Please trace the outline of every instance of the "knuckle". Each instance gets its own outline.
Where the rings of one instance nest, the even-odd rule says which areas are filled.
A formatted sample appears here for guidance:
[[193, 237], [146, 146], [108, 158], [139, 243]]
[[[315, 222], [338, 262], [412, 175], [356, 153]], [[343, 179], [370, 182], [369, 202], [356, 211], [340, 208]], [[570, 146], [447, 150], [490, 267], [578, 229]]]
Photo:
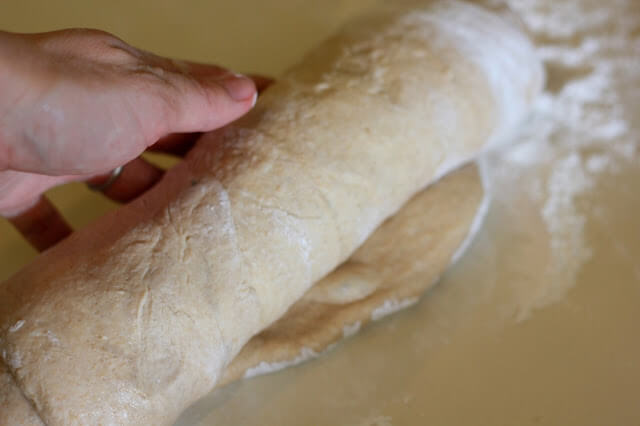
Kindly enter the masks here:
[[94, 29], [76, 28], [48, 33], [43, 34], [37, 41], [38, 45], [44, 50], [67, 57], [85, 58], [97, 62], [119, 65], [131, 64], [140, 60], [141, 54], [137, 49], [129, 45], [115, 35], [102, 30]]

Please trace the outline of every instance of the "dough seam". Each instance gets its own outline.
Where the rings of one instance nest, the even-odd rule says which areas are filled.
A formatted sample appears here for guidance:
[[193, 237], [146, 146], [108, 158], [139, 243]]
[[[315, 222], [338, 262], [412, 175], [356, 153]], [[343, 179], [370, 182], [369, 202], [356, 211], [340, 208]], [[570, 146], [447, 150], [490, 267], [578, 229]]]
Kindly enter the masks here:
[[44, 426], [47, 426], [47, 424], [43, 419], [38, 410], [34, 401], [26, 395], [22, 387], [18, 385], [17, 379], [13, 370], [9, 368], [5, 361], [0, 356], [0, 362], [6, 371], [6, 372], [11, 379], [13, 386], [18, 390], [20, 394], [28, 404], [32, 411], [32, 412]]

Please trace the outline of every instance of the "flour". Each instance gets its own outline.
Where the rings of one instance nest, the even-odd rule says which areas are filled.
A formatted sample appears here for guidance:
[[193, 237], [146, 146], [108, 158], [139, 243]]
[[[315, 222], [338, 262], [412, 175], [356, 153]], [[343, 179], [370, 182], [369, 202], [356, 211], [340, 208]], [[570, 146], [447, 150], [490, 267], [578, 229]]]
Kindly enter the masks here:
[[360, 426], [392, 426], [392, 417], [383, 415], [374, 414], [367, 417], [360, 421], [357, 425]]
[[247, 369], [244, 375], [244, 378], [249, 378], [278, 371], [293, 366], [298, 365], [310, 359], [317, 358], [320, 354], [316, 352], [312, 349], [304, 346], [301, 350], [299, 355], [293, 359], [277, 362], [268, 363], [264, 361], [254, 367]]
[[419, 298], [408, 298], [402, 300], [390, 299], [386, 300], [382, 305], [374, 309], [371, 314], [371, 319], [375, 321], [411, 306], [418, 302]]
[[[519, 205], [529, 209], [526, 220], [517, 218], [519, 212], [512, 212], [512, 218], [528, 229], [520, 231], [530, 244], [546, 246], [546, 263], [540, 273], [533, 276], [513, 273], [520, 281], [513, 283], [519, 302], [515, 314], [518, 319], [526, 319], [532, 310], [560, 300], [574, 284], [582, 267], [594, 254], [585, 235], [588, 212], [580, 202], [604, 174], [614, 174], [634, 159], [637, 152], [638, 135], [634, 134], [629, 117], [634, 115], [625, 109], [623, 85], [633, 90], [640, 86], [638, 79], [638, 54], [640, 50], [640, 38], [638, 31], [638, 9], [633, 0], [615, 0], [615, 7], [604, 7], [596, 2], [557, 2], [549, 0], [505, 0], [518, 14], [536, 42], [538, 53], [545, 61], [548, 80], [546, 91], [536, 103], [532, 116], [516, 137], [516, 145], [489, 155], [481, 161], [489, 177], [492, 195], [507, 205], [514, 193], [521, 192], [528, 199]], [[536, 215], [544, 229], [538, 230], [530, 215]]]
[[309, 360], [317, 358], [331, 351], [336, 347], [337, 343], [334, 343], [329, 345], [320, 352], [317, 352], [308, 347], [303, 347], [300, 351], [299, 355], [290, 360], [278, 361], [270, 363], [263, 361], [259, 364], [246, 370], [243, 377], [246, 378], [244, 379], [279, 371], [283, 369], [301, 364]]
[[24, 320], [18, 320], [14, 325], [9, 328], [9, 332], [12, 333], [16, 332], [21, 329], [25, 322]]
[[347, 324], [343, 326], [343, 338], [347, 338], [357, 334], [361, 327], [361, 321], [357, 321], [352, 324]]

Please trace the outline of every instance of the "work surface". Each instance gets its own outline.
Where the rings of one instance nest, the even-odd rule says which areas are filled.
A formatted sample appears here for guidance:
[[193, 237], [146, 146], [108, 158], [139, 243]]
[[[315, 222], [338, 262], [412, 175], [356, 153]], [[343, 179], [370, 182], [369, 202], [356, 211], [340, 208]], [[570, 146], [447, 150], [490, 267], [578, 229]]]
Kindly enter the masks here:
[[[594, 1], [513, 0], [514, 5], [537, 40], [549, 74], [548, 92], [540, 101], [531, 120], [512, 145], [483, 158], [493, 198], [484, 227], [464, 257], [418, 305], [366, 329], [316, 360], [292, 369], [228, 386], [215, 392], [185, 412], [178, 425], [338, 425], [475, 424], [639, 425], [640, 421], [640, 151], [640, 64], [640, 4], [634, 0], [609, 2], [606, 9]], [[374, 4], [375, 0], [200, 1], [82, 1], [4, 0], [0, 17], [0, 29], [19, 31], [42, 31], [74, 26], [93, 27], [111, 31], [135, 45], [165, 55], [220, 63], [236, 69], [276, 75], [351, 15]], [[51, 191], [50, 196], [75, 227], [81, 227], [115, 206], [77, 184]], [[36, 255], [5, 222], [0, 222], [0, 281], [6, 278]]]

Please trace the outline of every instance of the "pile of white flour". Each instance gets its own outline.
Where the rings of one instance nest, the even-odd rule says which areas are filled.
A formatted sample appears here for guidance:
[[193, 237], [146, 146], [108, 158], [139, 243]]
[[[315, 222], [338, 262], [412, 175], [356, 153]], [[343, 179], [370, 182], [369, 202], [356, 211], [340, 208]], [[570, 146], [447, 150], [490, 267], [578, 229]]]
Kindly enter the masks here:
[[[633, 117], [638, 113], [640, 101], [640, 2], [633, 0], [597, 1], [505, 0], [520, 17], [534, 40], [547, 69], [547, 89], [536, 105], [530, 121], [519, 131], [513, 146], [488, 155], [483, 161], [491, 183], [492, 193], [497, 209], [507, 216], [515, 239], [511, 270], [514, 296], [520, 300], [514, 314], [519, 320], [528, 317], [531, 310], [560, 300], [575, 283], [577, 275], [584, 263], [590, 259], [592, 252], [584, 232], [589, 206], [581, 205], [581, 197], [594, 187], [602, 174], [616, 174], [638, 156], [638, 128], [633, 128]], [[530, 264], [519, 266], [527, 256], [528, 250], [539, 264], [535, 268]]]

